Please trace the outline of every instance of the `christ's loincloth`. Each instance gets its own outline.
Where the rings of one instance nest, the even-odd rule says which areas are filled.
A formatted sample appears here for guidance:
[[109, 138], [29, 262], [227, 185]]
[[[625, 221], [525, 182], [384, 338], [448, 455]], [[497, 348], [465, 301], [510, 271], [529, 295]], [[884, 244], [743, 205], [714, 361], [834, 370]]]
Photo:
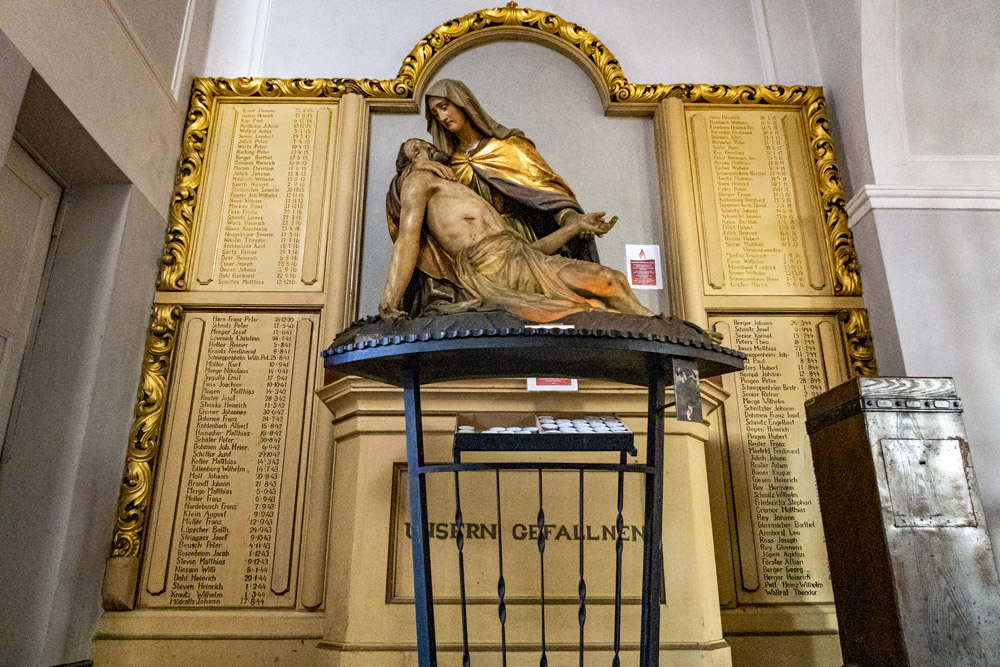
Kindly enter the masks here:
[[599, 300], [586, 298], [573, 291], [557, 274], [562, 268], [577, 261], [558, 255], [547, 255], [529, 246], [517, 235], [506, 231], [488, 236], [462, 250], [454, 260], [453, 264], [458, 283], [479, 302], [477, 310], [500, 308], [523, 319], [540, 322], [548, 322], [576, 312], [592, 310], [614, 311]]

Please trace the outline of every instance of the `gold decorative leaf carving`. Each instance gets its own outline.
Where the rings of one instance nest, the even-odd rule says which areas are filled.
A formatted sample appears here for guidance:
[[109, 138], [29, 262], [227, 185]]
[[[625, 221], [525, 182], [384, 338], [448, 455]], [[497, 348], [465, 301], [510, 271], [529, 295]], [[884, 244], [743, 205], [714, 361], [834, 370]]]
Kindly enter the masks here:
[[202, 175], [205, 148], [210, 123], [213, 94], [210, 79], [195, 79], [192, 88], [187, 121], [182, 139], [181, 156], [175, 181], [175, 188], [170, 207], [164, 248], [161, 260], [161, 270], [157, 282], [157, 289], [165, 291], [177, 291], [186, 289], [186, 273], [191, 249], [195, 202]]
[[849, 369], [852, 377], [876, 377], [878, 373], [877, 363], [875, 358], [873, 341], [869, 324], [868, 313], [866, 309], [847, 309], [839, 312], [838, 316], [848, 356]]
[[818, 180], [822, 207], [830, 249], [833, 254], [834, 283], [834, 294], [848, 296], [860, 296], [862, 292], [859, 265], [845, 208], [846, 204], [838, 168], [835, 160], [833, 140], [829, 132], [829, 123], [822, 88], [810, 86], [811, 93], [804, 104], [807, 134]]
[[133, 425], [130, 435], [122, 484], [116, 513], [112, 556], [139, 556], [152, 490], [152, 480], [159, 449], [168, 389], [169, 373], [175, 345], [176, 332], [183, 313], [179, 305], [154, 305], [147, 336]]
[[[861, 296], [862, 290], [858, 261], [845, 208], [846, 204], [839, 171], [836, 165], [834, 147], [830, 133], [825, 101], [821, 87], [807, 86], [766, 86], [750, 85], [734, 86], [699, 84], [679, 84], [669, 86], [663, 97], [679, 97], [689, 103], [786, 105], [802, 107], [804, 114], [805, 126], [819, 190], [834, 278], [834, 294], [844, 296]], [[648, 90], [654, 86], [642, 86]]]
[[630, 84], [613, 54], [593, 33], [552, 13], [517, 6], [511, 2], [507, 6], [481, 10], [443, 23], [418, 42], [404, 59], [396, 76], [391, 79], [351, 79], [201, 78], [194, 81], [174, 195], [172, 200], [158, 288], [163, 291], [187, 290], [186, 276], [193, 239], [194, 208], [202, 173], [214, 99], [218, 97], [309, 98], [339, 98], [346, 93], [356, 93], [370, 98], [411, 99], [418, 79], [433, 58], [449, 44], [471, 34], [490, 29], [516, 27], [538, 31], [570, 45], [592, 63], [606, 85], [612, 104], [655, 104], [668, 97], [678, 97], [689, 103], [742, 104], [778, 104], [804, 107], [811, 153], [817, 173], [835, 281], [834, 292], [838, 295], [861, 295], [861, 282], [851, 231], [848, 227], [844, 197], [829, 130], [825, 101], [820, 86], [783, 86], [687, 84]]

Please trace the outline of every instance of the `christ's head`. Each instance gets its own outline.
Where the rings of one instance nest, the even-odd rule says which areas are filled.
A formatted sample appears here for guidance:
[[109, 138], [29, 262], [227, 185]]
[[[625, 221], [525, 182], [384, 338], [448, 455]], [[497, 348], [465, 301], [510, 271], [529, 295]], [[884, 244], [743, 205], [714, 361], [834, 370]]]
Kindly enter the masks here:
[[417, 138], [413, 138], [406, 141], [401, 145], [396, 161], [396, 168], [397, 174], [401, 174], [414, 162], [421, 159], [435, 161], [450, 166], [450, 156], [437, 148], [432, 144], [424, 140]]

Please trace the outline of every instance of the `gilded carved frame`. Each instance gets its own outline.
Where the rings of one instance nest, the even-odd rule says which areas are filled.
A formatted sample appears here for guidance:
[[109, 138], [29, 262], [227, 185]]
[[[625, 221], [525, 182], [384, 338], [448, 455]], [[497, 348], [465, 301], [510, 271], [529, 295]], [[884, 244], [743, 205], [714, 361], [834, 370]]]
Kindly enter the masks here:
[[[519, 7], [512, 1], [505, 6], [473, 12], [440, 25], [419, 41], [404, 59], [394, 79], [352, 79], [198, 78], [194, 79], [157, 285], [159, 292], [186, 291], [195, 237], [194, 221], [215, 100], [222, 98], [316, 98], [337, 99], [349, 94], [361, 95], [372, 107], [404, 107], [417, 112], [420, 89], [446, 60], [468, 47], [498, 39], [520, 39], [542, 43], [572, 58], [588, 71], [609, 114], [650, 116], [658, 103], [673, 96], [689, 103], [796, 106], [802, 108], [821, 199], [836, 296], [861, 296], [859, 267], [848, 220], [822, 89], [814, 86], [674, 84], [635, 84], [628, 81], [612, 52], [593, 33], [550, 12]], [[174, 338], [183, 311], [178, 305], [155, 305], [147, 340], [135, 418], [116, 515], [112, 557], [105, 580], [105, 608], [131, 609], [135, 601], [122, 594], [123, 585], [115, 585], [116, 595], [108, 590], [111, 580], [124, 577], [135, 591], [166, 401]], [[839, 313], [851, 375], [877, 374], [866, 310], [853, 308]]]
[[578, 25], [547, 12], [509, 5], [503, 7], [478, 11], [442, 24], [421, 40], [404, 59], [395, 79], [332, 79], [198, 78], [193, 84], [176, 185], [172, 201], [158, 287], [161, 291], [186, 291], [187, 275], [194, 235], [194, 211], [201, 180], [214, 100], [223, 97], [282, 97], [338, 99], [346, 94], [358, 94], [368, 99], [408, 101], [416, 111], [414, 93], [436, 68], [435, 58], [454, 55], [458, 42], [481, 42], [490, 31], [539, 40], [586, 63], [607, 107], [613, 106], [621, 113], [630, 113], [627, 108], [648, 116], [657, 103], [671, 96], [692, 103], [799, 106], [804, 110], [810, 149], [818, 180], [835, 283], [834, 294], [853, 297], [861, 294], [860, 276], [833, 145], [821, 86], [783, 86], [684, 84], [630, 84], [613, 54], [595, 35]]

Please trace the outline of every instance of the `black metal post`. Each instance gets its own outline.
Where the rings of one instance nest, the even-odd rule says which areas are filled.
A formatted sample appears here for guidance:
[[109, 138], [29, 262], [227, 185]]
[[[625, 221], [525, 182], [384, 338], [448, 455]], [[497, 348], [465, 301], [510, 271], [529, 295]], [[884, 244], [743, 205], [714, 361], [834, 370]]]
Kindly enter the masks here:
[[651, 363], [648, 370], [648, 390], [647, 465], [653, 472], [646, 474], [645, 495], [645, 518], [643, 552], [642, 608], [640, 646], [640, 664], [644, 667], [657, 667], [659, 659], [659, 643], [660, 617], [659, 596], [662, 563], [659, 557], [662, 527], [665, 387], [665, 369], [659, 364]]
[[627, 461], [626, 452], [622, 451], [620, 455], [620, 467], [617, 474], [617, 492], [616, 539], [615, 543], [616, 557], [615, 584], [614, 635], [612, 667], [620, 667], [621, 629], [622, 568], [624, 522], [623, 517], [624, 489], [624, 472], [623, 467]]
[[584, 629], [586, 618], [586, 585], [584, 571], [584, 533], [585, 529], [584, 518], [584, 472], [581, 468], [579, 475], [579, 578], [578, 587], [579, 603], [578, 612], [579, 634], [579, 661], [580, 667], [584, 667]]
[[[471, 662], [469, 648], [464, 561], [464, 534], [465, 528], [461, 505], [459, 472], [456, 468], [454, 474], [455, 496], [456, 507], [455, 516], [455, 535], [457, 551], [460, 588], [460, 600], [463, 644], [463, 652], [462, 663], [463, 667], [469, 667]], [[456, 448], [453, 453], [456, 466], [461, 465], [461, 452]]]
[[543, 471], [539, 468], [538, 476], [539, 511], [537, 517], [538, 536], [537, 541], [540, 560], [540, 591], [541, 613], [541, 654], [539, 662], [539, 667], [547, 667], [546, 633], [545, 614], [545, 579], [544, 554], [547, 537], [545, 530], [545, 519], [543, 501]]
[[497, 589], [498, 593], [498, 613], [501, 629], [501, 645], [502, 667], [507, 667], [506, 637], [505, 626], [507, 614], [505, 600], [506, 585], [503, 570], [503, 527], [501, 509], [500, 470], [496, 468], [495, 473], [496, 486], [497, 518], [498, 552], [499, 568]]
[[427, 532], [426, 486], [424, 474], [418, 470], [424, 463], [419, 380], [419, 371], [411, 366], [406, 369], [403, 382], [407, 449], [408, 483], [410, 507], [414, 581], [414, 590], [418, 651], [418, 663], [420, 667], [436, 667], [436, 648], [430, 554]]

